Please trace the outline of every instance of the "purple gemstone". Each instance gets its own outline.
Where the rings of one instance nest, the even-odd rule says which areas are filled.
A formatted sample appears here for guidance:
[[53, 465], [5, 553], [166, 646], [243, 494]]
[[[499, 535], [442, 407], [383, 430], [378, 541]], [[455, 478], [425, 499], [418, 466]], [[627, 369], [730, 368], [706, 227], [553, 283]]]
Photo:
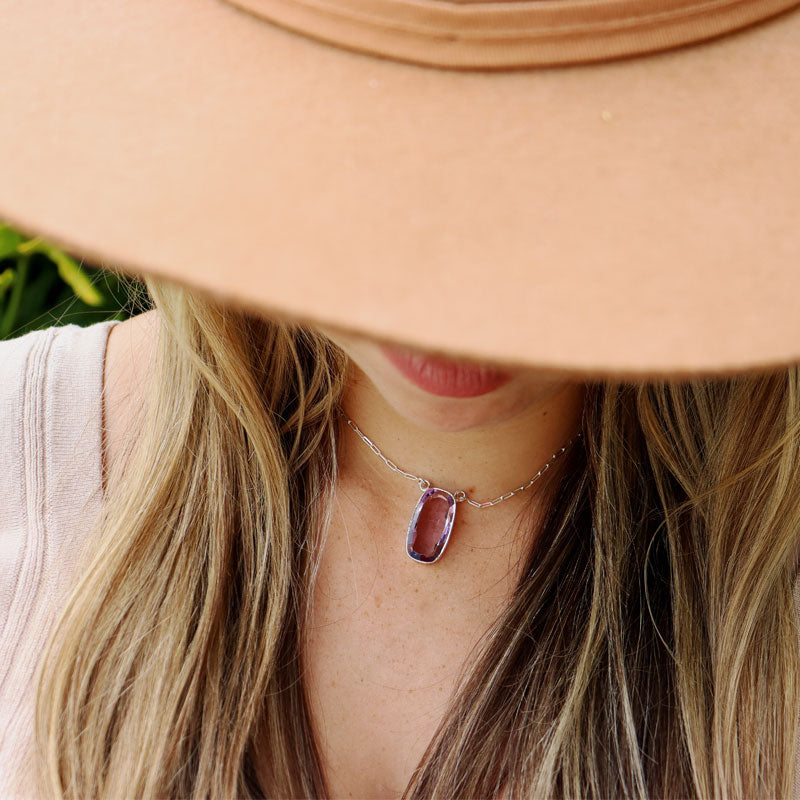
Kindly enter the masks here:
[[456, 502], [454, 496], [445, 490], [437, 488], [428, 488], [422, 495], [413, 513], [407, 535], [407, 553], [414, 560], [426, 564], [435, 562], [442, 554], [448, 542], [453, 527], [456, 509]]

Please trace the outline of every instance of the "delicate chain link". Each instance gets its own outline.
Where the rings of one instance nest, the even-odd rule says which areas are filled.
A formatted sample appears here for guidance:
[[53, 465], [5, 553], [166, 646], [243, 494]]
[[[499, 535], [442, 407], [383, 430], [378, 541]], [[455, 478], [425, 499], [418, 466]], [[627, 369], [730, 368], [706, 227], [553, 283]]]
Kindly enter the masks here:
[[[475, 501], [468, 497], [463, 489], [452, 494], [456, 502], [465, 501], [472, 506], [478, 508], [487, 508], [498, 504], [529, 488], [549, 467], [576, 439], [581, 437], [583, 433], [579, 432], [572, 439], [552, 456], [544, 466], [526, 483], [492, 500], [481, 502]], [[424, 491], [431, 488], [432, 484], [429, 480], [405, 471], [385, 456], [375, 444], [363, 433], [352, 419], [339, 407], [338, 409], [348, 424], [377, 456], [391, 469], [404, 477], [417, 482], [420, 488]]]

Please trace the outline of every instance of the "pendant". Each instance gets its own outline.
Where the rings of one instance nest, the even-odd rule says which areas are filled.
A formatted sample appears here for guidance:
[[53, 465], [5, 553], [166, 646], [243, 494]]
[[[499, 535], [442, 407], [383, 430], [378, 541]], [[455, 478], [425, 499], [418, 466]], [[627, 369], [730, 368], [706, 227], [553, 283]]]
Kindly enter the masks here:
[[456, 511], [456, 499], [453, 494], [445, 490], [433, 487], [425, 489], [416, 506], [409, 525], [407, 536], [407, 556], [420, 563], [432, 564], [442, 556], [451, 535]]

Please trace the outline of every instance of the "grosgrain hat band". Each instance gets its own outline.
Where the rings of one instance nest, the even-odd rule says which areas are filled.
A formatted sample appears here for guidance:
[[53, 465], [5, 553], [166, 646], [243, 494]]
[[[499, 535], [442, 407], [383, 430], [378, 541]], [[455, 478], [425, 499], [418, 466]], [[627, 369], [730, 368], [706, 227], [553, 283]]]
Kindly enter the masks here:
[[467, 69], [515, 68], [576, 64], [655, 52], [720, 36], [768, 18], [799, 5], [798, 0], [660, 0], [643, 4], [640, 0], [511, 0], [503, 3], [468, 0], [224, 0], [263, 19], [302, 34], [349, 49], [422, 65]]

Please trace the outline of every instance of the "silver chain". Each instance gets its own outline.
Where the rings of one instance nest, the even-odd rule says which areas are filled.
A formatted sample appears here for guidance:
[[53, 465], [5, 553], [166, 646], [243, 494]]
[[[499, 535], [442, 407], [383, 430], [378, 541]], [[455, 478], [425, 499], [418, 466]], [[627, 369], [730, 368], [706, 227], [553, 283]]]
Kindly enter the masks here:
[[[452, 494], [456, 502], [465, 501], [472, 506], [478, 508], [487, 508], [498, 504], [529, 488], [572, 443], [576, 439], [581, 437], [583, 433], [579, 432], [570, 441], [554, 454], [542, 468], [526, 483], [517, 488], [488, 501], [480, 502], [475, 501], [468, 497], [465, 491], [460, 490]], [[339, 407], [340, 412], [348, 424], [377, 456], [392, 470], [406, 478], [417, 482], [421, 490], [425, 491], [432, 486], [431, 482], [424, 478], [405, 471], [385, 456], [375, 444], [361, 431], [353, 420]]]

